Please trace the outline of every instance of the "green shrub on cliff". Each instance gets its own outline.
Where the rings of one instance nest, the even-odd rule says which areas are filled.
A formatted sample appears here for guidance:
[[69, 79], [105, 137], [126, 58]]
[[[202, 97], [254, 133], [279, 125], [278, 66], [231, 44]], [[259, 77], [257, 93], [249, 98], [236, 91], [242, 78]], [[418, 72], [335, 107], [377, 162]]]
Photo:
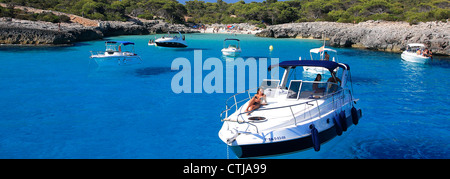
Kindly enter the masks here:
[[37, 21], [43, 21], [55, 23], [64, 22], [70, 22], [70, 18], [68, 16], [62, 15], [56, 15], [50, 12], [38, 13], [27, 13], [20, 10], [11, 8], [12, 7], [5, 8], [0, 6], [0, 17], [9, 17], [26, 20]]
[[11, 7], [3, 8], [5, 7], [0, 6], [0, 17], [14, 17], [15, 11], [16, 10]]
[[[260, 24], [278, 24], [292, 22], [315, 21], [358, 22], [370, 20], [405, 21], [412, 23], [427, 21], [445, 21], [449, 18], [450, 12], [450, 2], [447, 0], [288, 0], [284, 1], [270, 0], [266, 0], [262, 2], [256, 2], [246, 3], [242, 0], [235, 3], [227, 3], [222, 0], [218, 0], [214, 3], [197, 0], [192, 0], [186, 1], [184, 6], [175, 0], [80, 0], [76, 1], [66, 0], [0, 0], [2, 2], [13, 5], [31, 6], [37, 8], [61, 11], [78, 15], [93, 19], [106, 20], [115, 20], [124, 21], [130, 16], [152, 19], [155, 17], [159, 19], [164, 19], [169, 22], [182, 23], [186, 20], [183, 18], [187, 16], [188, 22], [203, 23], [228, 23], [257, 22]], [[10, 16], [11, 10], [2, 10], [2, 16]]]
[[[444, 0], [348, 0], [288, 0], [286, 1], [268, 0], [261, 2], [246, 3], [242, 1], [230, 4], [225, 3], [220, 0], [215, 3], [211, 3], [198, 0], [189, 0], [185, 5], [192, 22], [211, 23], [217, 23], [217, 21], [224, 23], [230, 23], [230, 17], [235, 18], [242, 18], [247, 22], [252, 20], [270, 24], [278, 24], [290, 22], [319, 21], [348, 22], [358, 22], [370, 20], [405, 21], [412, 22], [431, 21], [440, 20], [444, 21], [449, 18], [450, 6], [448, 1]], [[209, 17], [220, 17], [213, 19]]]

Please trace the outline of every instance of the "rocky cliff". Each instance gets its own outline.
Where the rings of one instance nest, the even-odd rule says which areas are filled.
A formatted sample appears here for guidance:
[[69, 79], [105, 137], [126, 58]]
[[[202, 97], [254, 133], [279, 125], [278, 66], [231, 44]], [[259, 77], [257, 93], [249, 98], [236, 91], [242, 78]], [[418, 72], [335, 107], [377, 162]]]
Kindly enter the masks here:
[[179, 31], [183, 33], [195, 33], [200, 31], [187, 27], [181, 24], [169, 24], [162, 21], [154, 20], [145, 20], [135, 18], [137, 19], [129, 19], [131, 20], [126, 22], [112, 21], [103, 21], [99, 22], [99, 26], [96, 29], [101, 31], [105, 36], [131, 35], [144, 35], [154, 33], [166, 33], [170, 31]]
[[102, 33], [91, 28], [87, 28], [80, 25], [74, 24], [62, 24], [60, 25], [48, 22], [39, 22], [13, 19], [9, 18], [0, 18], [0, 44], [27, 44], [31, 45], [52, 44], [67, 44], [72, 42], [97, 39], [102, 37]]
[[423, 43], [433, 50], [433, 54], [446, 55], [450, 55], [450, 25], [446, 22], [432, 22], [420, 23], [416, 25], [411, 25], [405, 22], [370, 21], [355, 24], [347, 23], [325, 22], [316, 22], [294, 23], [270, 26], [266, 29], [255, 35], [263, 37], [286, 38], [309, 38], [320, 39], [325, 35], [330, 46], [343, 47], [352, 47], [361, 48], [384, 51], [400, 52], [405, 49], [407, 43]]
[[153, 33], [164, 33], [168, 31], [180, 31], [184, 33], [192, 33], [199, 31], [179, 24], [170, 24], [160, 21], [142, 21], [135, 19], [126, 22], [108, 21], [98, 21], [98, 26], [89, 26], [78, 23], [55, 23], [36, 21], [21, 20], [9, 18], [0, 18], [0, 44], [44, 45], [51, 45], [70, 44], [74, 42], [93, 40], [102, 39], [103, 37], [123, 35], [143, 35]]

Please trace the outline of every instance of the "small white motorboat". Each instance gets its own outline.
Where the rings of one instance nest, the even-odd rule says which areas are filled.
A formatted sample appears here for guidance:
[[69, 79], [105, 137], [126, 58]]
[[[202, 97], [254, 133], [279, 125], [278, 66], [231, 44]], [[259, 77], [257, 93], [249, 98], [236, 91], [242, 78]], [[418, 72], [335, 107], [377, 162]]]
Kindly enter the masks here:
[[155, 40], [157, 39], [154, 40], [150, 39], [148, 43], [149, 46], [156, 46]]
[[424, 64], [430, 59], [431, 59], [431, 53], [426, 49], [424, 44], [416, 43], [411, 43], [413, 44], [408, 44], [406, 50], [402, 52], [401, 57], [402, 59], [406, 61]]
[[[337, 51], [333, 49], [327, 48], [324, 47], [326, 46], [323, 46], [319, 48], [315, 48], [310, 50], [310, 54], [311, 60], [315, 60], [328, 61], [338, 62], [337, 57]], [[325, 68], [317, 67], [303, 66], [304, 72], [308, 72], [314, 74], [324, 74], [328, 71]]]
[[[127, 65], [131, 64], [142, 63], [142, 59], [134, 52], [134, 45], [136, 45], [132, 42], [126, 41], [107, 41], [105, 42], [106, 50], [104, 51], [91, 51], [90, 50], [91, 54], [90, 58], [96, 59], [95, 60], [98, 65]], [[131, 46], [131, 49], [127, 50], [128, 49], [122, 49], [126, 47], [124, 46]]]
[[[350, 67], [346, 64], [329, 61], [308, 60], [284, 61], [276, 65], [269, 66], [269, 70], [276, 67], [280, 67], [286, 69], [281, 81], [272, 79], [264, 80], [261, 86], [266, 96], [266, 104], [255, 110], [249, 112], [245, 112], [252, 97], [249, 90], [233, 95], [227, 100], [226, 109], [219, 115], [223, 124], [218, 134], [220, 139], [240, 158], [255, 157], [288, 153], [312, 148], [316, 151], [320, 151], [320, 145], [343, 133], [352, 124], [356, 125], [362, 116], [362, 111], [355, 106], [358, 100], [354, 98], [351, 86]], [[322, 81], [310, 81], [295, 79], [295, 75], [290, 75], [295, 68], [301, 66], [326, 68], [329, 74], [338, 68], [338, 75], [332, 76], [336, 80], [337, 76], [341, 78], [340, 84]]]
[[[227, 38], [226, 40], [225, 38], [223, 45], [223, 49], [221, 51], [224, 56], [229, 56], [234, 57], [239, 56], [242, 51], [240, 47], [240, 41], [239, 39], [235, 39]], [[228, 46], [226, 46], [228, 41], [229, 42], [231, 41], [235, 41], [238, 43], [236, 44], [228, 44]]]
[[169, 31], [167, 36], [165, 35], [162, 37], [155, 40], [154, 43], [157, 45], [155, 46], [164, 47], [173, 47], [180, 48], [187, 47], [187, 44], [185, 40], [185, 36], [183, 36], [179, 31], [179, 36], [175, 35], [171, 35]]

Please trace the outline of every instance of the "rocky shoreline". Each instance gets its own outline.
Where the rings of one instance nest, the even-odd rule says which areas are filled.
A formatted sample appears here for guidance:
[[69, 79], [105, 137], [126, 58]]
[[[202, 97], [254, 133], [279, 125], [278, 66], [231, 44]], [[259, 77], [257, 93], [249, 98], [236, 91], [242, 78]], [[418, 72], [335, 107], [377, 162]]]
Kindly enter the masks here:
[[261, 32], [262, 29], [257, 27], [256, 25], [252, 25], [248, 23], [235, 23], [233, 24], [216, 24], [206, 25], [204, 29], [201, 29], [200, 33], [210, 33], [229, 34], [255, 34]]
[[404, 22], [372, 21], [362, 22], [357, 24], [347, 23], [325, 22], [315, 22], [293, 23], [274, 25], [262, 30], [247, 24], [235, 24], [237, 30], [227, 30], [226, 25], [216, 24], [210, 25], [203, 29], [196, 29], [179, 24], [171, 24], [156, 20], [147, 20], [135, 18], [130, 19], [126, 22], [112, 21], [94, 21], [75, 16], [72, 23], [55, 23], [36, 21], [21, 20], [10, 18], [0, 18], [0, 44], [19, 45], [69, 45], [75, 42], [96, 40], [111, 36], [128, 35], [144, 35], [158, 33], [165, 33], [169, 31], [179, 31], [183, 33], [230, 33], [253, 34], [260, 37], [287, 38], [299, 38], [322, 39], [323, 34], [328, 39], [328, 45], [336, 47], [346, 47], [361, 48], [381, 51], [402, 52], [408, 43], [423, 43], [437, 55], [450, 56], [450, 25], [446, 22], [431, 22], [421, 23], [414, 25]]
[[69, 44], [76, 42], [102, 39], [105, 37], [123, 35], [143, 35], [155, 33], [165, 33], [169, 31], [180, 31], [183, 33], [196, 33], [200, 30], [190, 28], [179, 24], [169, 24], [162, 21], [155, 20], [149, 21], [148, 20], [132, 19], [126, 22], [110, 21], [97, 21], [98, 26], [87, 25], [83, 25], [79, 23], [54, 23], [38, 21], [21, 20], [10, 18], [0, 18], [0, 44], [27, 45], [60, 45]]
[[[113, 21], [107, 21], [93, 20], [72, 14], [70, 14], [49, 10], [45, 10], [22, 6], [14, 6], [14, 8], [30, 13], [52, 13], [56, 15], [63, 15], [70, 18], [70, 23], [54, 23], [39, 21], [22, 20], [5, 17], [0, 18], [0, 44], [15, 45], [69, 45], [75, 42], [94, 40], [96, 40], [111, 36], [128, 35], [143, 35], [155, 33], [165, 33], [169, 31], [179, 31], [185, 33], [196, 33], [201, 31], [183, 25], [177, 24], [169, 24], [159, 20], [147, 20], [134, 17], [130, 17], [127, 22]], [[0, 3], [0, 6], [7, 7], [6, 3]]]
[[372, 21], [367, 21], [356, 24], [348, 23], [324, 22], [315, 22], [293, 23], [270, 26], [256, 35], [260, 37], [287, 38], [306, 38], [321, 39], [324, 34], [328, 40], [328, 45], [338, 47], [348, 47], [361, 48], [381, 51], [402, 52], [408, 43], [423, 43], [437, 55], [450, 55], [450, 25], [446, 22], [427, 22], [414, 25], [404, 22]]

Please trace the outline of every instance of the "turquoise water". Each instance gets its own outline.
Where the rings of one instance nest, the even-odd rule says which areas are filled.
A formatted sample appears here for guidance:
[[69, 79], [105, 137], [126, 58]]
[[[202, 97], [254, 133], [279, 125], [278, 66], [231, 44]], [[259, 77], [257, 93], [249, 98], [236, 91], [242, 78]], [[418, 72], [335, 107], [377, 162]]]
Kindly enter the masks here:
[[[313, 40], [257, 38], [249, 35], [236, 35], [186, 34], [189, 47], [184, 49], [171, 49], [147, 46], [148, 41], [154, 35], [140, 36], [124, 36], [109, 38], [109, 40], [128, 40], [136, 43], [136, 51], [142, 58], [144, 62], [139, 65], [98, 67], [89, 57], [91, 50], [104, 50], [104, 41], [83, 42], [70, 47], [0, 47], [0, 139], [0, 158], [227, 158], [227, 147], [218, 137], [217, 133], [222, 124], [219, 119], [219, 114], [224, 108], [225, 100], [233, 94], [221, 93], [185, 93], [175, 94], [171, 88], [171, 79], [177, 72], [170, 69], [173, 59], [183, 56], [193, 62], [194, 50], [202, 50], [203, 60], [210, 57], [221, 57], [222, 40], [228, 37], [241, 39], [242, 57], [268, 58], [275, 57], [282, 61], [308, 57], [310, 48], [321, 47], [322, 41]], [[321, 146], [320, 153], [312, 150], [273, 157], [274, 158], [450, 158], [450, 109], [449, 92], [450, 63], [447, 59], [437, 58], [429, 64], [422, 65], [405, 62], [400, 59], [400, 54], [351, 49], [337, 49], [340, 55], [339, 60], [351, 66], [354, 92], [364, 116], [356, 127], [351, 127], [348, 132]], [[268, 46], [273, 44], [274, 50], [269, 54]], [[208, 70], [203, 72], [203, 76], [209, 74]], [[230, 158], [235, 155], [230, 151]]]

